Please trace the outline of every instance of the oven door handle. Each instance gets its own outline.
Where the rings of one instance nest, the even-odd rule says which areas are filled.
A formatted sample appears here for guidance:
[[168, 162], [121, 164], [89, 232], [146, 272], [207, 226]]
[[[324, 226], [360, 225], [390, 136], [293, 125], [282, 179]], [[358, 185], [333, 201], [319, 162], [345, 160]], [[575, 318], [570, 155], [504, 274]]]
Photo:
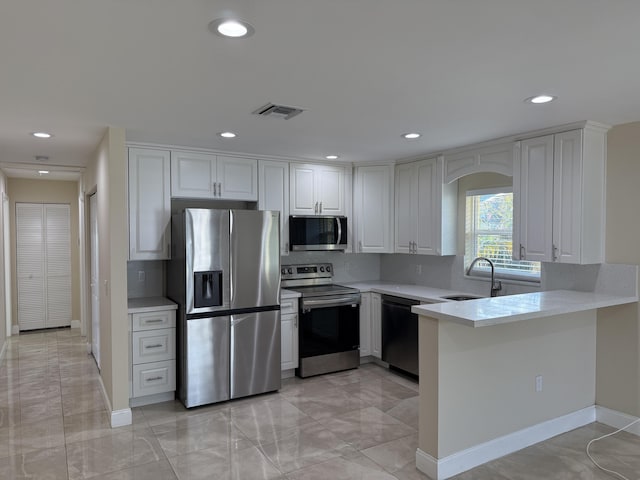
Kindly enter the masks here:
[[307, 312], [313, 309], [321, 308], [325, 308], [337, 306], [344, 306], [348, 305], [355, 306], [360, 304], [360, 299], [356, 297], [352, 296], [347, 296], [343, 297], [336, 297], [329, 299], [321, 300], [323, 299], [304, 299], [302, 302], [302, 311]]

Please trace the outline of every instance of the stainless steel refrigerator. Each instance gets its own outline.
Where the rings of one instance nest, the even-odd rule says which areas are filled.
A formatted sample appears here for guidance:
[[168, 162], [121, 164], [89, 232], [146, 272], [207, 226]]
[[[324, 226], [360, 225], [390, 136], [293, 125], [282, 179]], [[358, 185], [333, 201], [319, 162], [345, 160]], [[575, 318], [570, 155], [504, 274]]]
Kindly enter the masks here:
[[190, 208], [172, 217], [172, 256], [167, 273], [167, 295], [178, 304], [177, 345], [177, 389], [179, 398], [187, 408], [277, 390], [281, 387], [280, 282], [279, 213], [270, 211], [195, 209]]

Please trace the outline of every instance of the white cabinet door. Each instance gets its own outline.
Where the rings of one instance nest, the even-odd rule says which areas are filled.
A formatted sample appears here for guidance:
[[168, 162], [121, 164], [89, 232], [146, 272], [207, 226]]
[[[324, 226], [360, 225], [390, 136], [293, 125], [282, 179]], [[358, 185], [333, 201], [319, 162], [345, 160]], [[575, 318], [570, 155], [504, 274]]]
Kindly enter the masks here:
[[344, 167], [337, 167], [321, 165], [303, 164], [291, 164], [290, 171], [290, 209], [292, 215], [346, 215], [345, 190], [345, 179], [346, 175]]
[[417, 213], [414, 219], [417, 232], [415, 239], [416, 244], [414, 253], [436, 255], [440, 253], [438, 242], [440, 235], [439, 216], [438, 211], [441, 207], [438, 199], [440, 194], [441, 182], [438, 185], [437, 159], [432, 159], [419, 162], [416, 164], [414, 172], [414, 180], [417, 185], [417, 201], [415, 209]]
[[298, 337], [297, 314], [281, 315], [281, 370], [286, 370], [293, 369], [298, 367]]
[[171, 154], [171, 197], [194, 198], [213, 198], [216, 179], [216, 156], [211, 154], [173, 151]]
[[313, 165], [291, 164], [290, 171], [290, 207], [291, 215], [314, 215], [318, 213], [318, 202], [316, 201], [315, 180], [315, 169]]
[[357, 167], [356, 172], [355, 213], [354, 218], [356, 226], [356, 252], [367, 253], [393, 253], [392, 233], [393, 205], [393, 166], [372, 166], [370, 167]]
[[553, 261], [564, 263], [581, 263], [581, 242], [583, 218], [582, 197], [583, 188], [581, 183], [583, 178], [582, 165], [583, 152], [582, 147], [582, 130], [575, 130], [554, 135], [554, 145], [553, 220], [553, 234], [552, 257]]
[[371, 355], [371, 293], [361, 293], [361, 300], [359, 318], [360, 342], [360, 357]]
[[269, 161], [264, 161], [260, 160], [258, 165], [259, 169], [258, 184], [258, 210], [275, 210], [280, 212], [280, 237], [281, 255], [288, 255], [289, 251], [289, 230], [288, 226], [289, 216], [289, 165], [287, 162]]
[[158, 150], [129, 148], [129, 232], [130, 260], [161, 260], [168, 259], [170, 254], [170, 222], [171, 214], [170, 191], [170, 152], [165, 150]]
[[371, 355], [377, 358], [381, 358], [381, 295], [373, 292], [371, 295]]
[[220, 198], [231, 200], [258, 201], [258, 165], [257, 160], [247, 158], [235, 157], [217, 156], [217, 179], [218, 187], [216, 191], [216, 196]]
[[398, 253], [412, 253], [412, 245], [415, 238], [416, 225], [413, 219], [414, 215], [413, 209], [415, 203], [412, 198], [414, 189], [413, 185], [414, 169], [413, 164], [403, 164], [397, 166], [395, 172], [395, 251]]
[[317, 200], [319, 203], [319, 214], [324, 215], [345, 215], [345, 172], [343, 167], [318, 166], [316, 172], [316, 184]]
[[524, 140], [520, 143], [520, 157], [519, 168], [515, 168], [514, 185], [518, 185], [513, 194], [518, 197], [513, 201], [518, 207], [520, 213], [518, 221], [519, 231], [519, 236], [514, 243], [514, 255], [524, 260], [548, 262], [552, 261], [552, 242], [553, 187], [554, 135], [549, 135], [542, 137]]

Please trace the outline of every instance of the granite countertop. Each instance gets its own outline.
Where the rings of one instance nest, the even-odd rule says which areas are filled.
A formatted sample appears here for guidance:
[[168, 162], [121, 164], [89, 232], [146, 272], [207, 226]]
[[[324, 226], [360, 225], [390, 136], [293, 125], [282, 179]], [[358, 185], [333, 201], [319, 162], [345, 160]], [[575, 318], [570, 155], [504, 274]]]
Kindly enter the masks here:
[[128, 313], [140, 313], [164, 310], [170, 310], [177, 309], [177, 304], [165, 297], [144, 297], [140, 298], [132, 298], [128, 299]]
[[[451, 300], [444, 299], [445, 296], [460, 295], [467, 295], [467, 293], [454, 290], [441, 289], [418, 285], [402, 284], [397, 284], [379, 281], [367, 281], [363, 282], [358, 282], [343, 284], [358, 289], [363, 293], [370, 292], [392, 295], [428, 303], [451, 302]], [[472, 296], [482, 298], [478, 294]]]
[[474, 327], [480, 327], [504, 324], [600, 308], [637, 302], [638, 296], [619, 296], [599, 293], [564, 290], [558, 290], [488, 298], [483, 298], [459, 302], [448, 302], [426, 305], [413, 306], [411, 312], [441, 320], [446, 320]]

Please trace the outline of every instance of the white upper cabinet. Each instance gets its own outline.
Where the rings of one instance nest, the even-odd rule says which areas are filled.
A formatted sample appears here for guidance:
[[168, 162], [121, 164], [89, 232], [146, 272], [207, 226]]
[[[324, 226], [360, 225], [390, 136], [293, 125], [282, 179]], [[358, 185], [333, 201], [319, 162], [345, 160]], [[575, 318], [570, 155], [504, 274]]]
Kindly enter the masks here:
[[514, 259], [580, 264], [600, 263], [604, 261], [604, 224], [605, 202], [606, 128], [598, 125], [587, 124], [585, 128], [520, 141], [517, 149], [514, 176]]
[[290, 207], [291, 215], [346, 215], [346, 207], [345, 200], [346, 172], [345, 168], [326, 165], [298, 164], [290, 164]]
[[128, 176], [129, 200], [129, 232], [130, 260], [159, 260], [168, 259], [170, 254], [170, 226], [171, 212], [170, 189], [170, 152], [166, 150], [161, 150], [130, 148], [129, 153]]
[[444, 182], [449, 183], [467, 175], [485, 172], [493, 172], [508, 176], [513, 176], [513, 154], [514, 146], [513, 142], [506, 142], [504, 143], [475, 148], [444, 155]]
[[406, 253], [436, 255], [454, 255], [456, 250], [457, 181], [445, 185], [443, 178], [443, 157], [438, 157], [396, 166], [395, 207], [395, 252]]
[[217, 156], [213, 154], [191, 152], [171, 151], [171, 197], [219, 199], [253, 201], [257, 201], [258, 197], [257, 176], [258, 178], [257, 160], [238, 157]]
[[289, 200], [289, 166], [288, 162], [273, 161], [266, 161], [260, 160], [258, 166], [259, 166], [258, 205], [258, 210], [276, 210], [280, 212], [280, 243], [282, 255], [287, 255], [289, 248], [288, 242]]
[[357, 167], [355, 177], [354, 214], [355, 236], [354, 251], [360, 253], [393, 253], [394, 249], [393, 240], [393, 197], [394, 167], [390, 165], [383, 166], [369, 166]]

